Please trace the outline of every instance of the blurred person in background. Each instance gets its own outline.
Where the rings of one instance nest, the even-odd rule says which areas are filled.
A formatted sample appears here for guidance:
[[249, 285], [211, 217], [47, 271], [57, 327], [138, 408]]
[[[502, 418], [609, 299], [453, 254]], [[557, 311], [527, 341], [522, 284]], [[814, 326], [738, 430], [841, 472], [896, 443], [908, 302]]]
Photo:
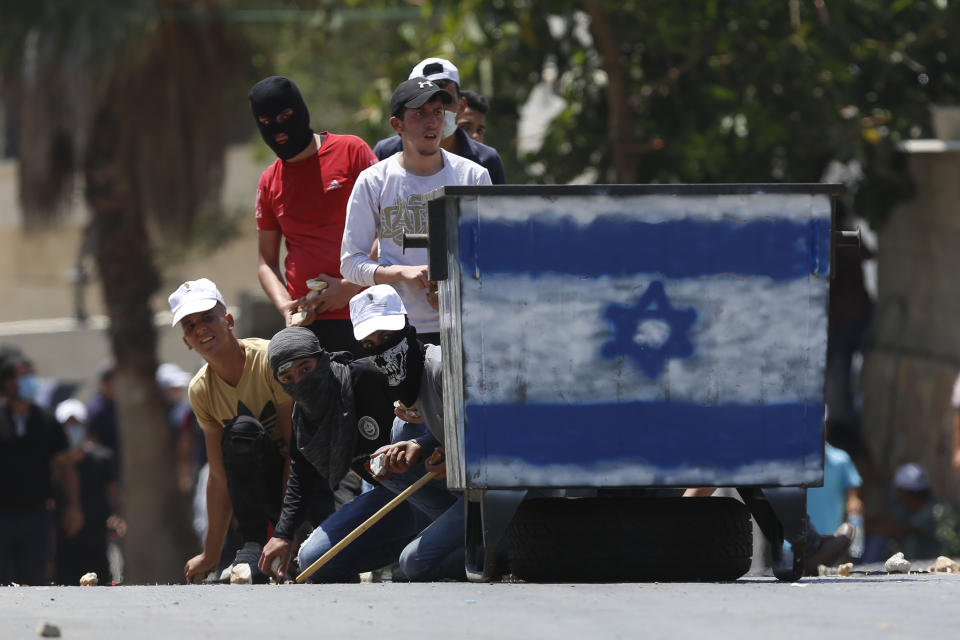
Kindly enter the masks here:
[[867, 543], [863, 562], [883, 561], [897, 551], [902, 551], [908, 560], [935, 559], [940, 553], [941, 544], [936, 535], [935, 499], [927, 472], [921, 465], [912, 462], [901, 465], [897, 470], [893, 480], [894, 494], [885, 512], [868, 518], [866, 523]]
[[202, 455], [199, 450], [204, 448], [202, 432], [196, 424], [196, 420], [189, 403], [187, 392], [192, 375], [173, 363], [163, 363], [158, 366], [156, 374], [157, 383], [163, 394], [168, 408], [168, 421], [173, 437], [175, 458], [177, 466], [177, 483], [180, 490], [185, 493], [191, 493], [196, 485], [201, 455], [205, 458], [205, 451]]
[[953, 408], [953, 417], [952, 419], [953, 429], [951, 465], [955, 472], [960, 476], [960, 375], [958, 375], [954, 385], [951, 397], [951, 405]]
[[80, 500], [84, 518], [83, 527], [73, 537], [65, 535], [62, 527], [58, 528], [55, 562], [55, 581], [62, 585], [78, 584], [81, 576], [91, 571], [97, 573], [100, 584], [110, 584], [111, 572], [107, 555], [108, 537], [108, 520], [115, 530], [120, 524], [116, 520], [122, 512], [120, 495], [115, 476], [114, 452], [108, 448], [95, 442], [88, 437], [86, 407], [81, 401], [72, 398], [60, 402], [55, 409], [55, 417], [64, 429], [69, 446], [68, 454], [76, 468], [80, 483]]
[[479, 93], [469, 90], [464, 90], [460, 93], [466, 104], [461, 110], [457, 118], [457, 126], [465, 131], [469, 137], [479, 143], [483, 143], [486, 129], [486, 118], [489, 108], [487, 100]]
[[[811, 522], [818, 531], [835, 531], [845, 522], [853, 526], [854, 533], [848, 553], [851, 557], [858, 559], [863, 555], [864, 533], [864, 507], [861, 490], [862, 479], [853, 461], [847, 452], [835, 446], [828, 441], [825, 445], [824, 472], [823, 486], [807, 489], [807, 512]], [[833, 428], [831, 421], [826, 421], [827, 440], [831, 438]]]
[[62, 428], [53, 416], [29, 400], [31, 367], [24, 357], [8, 353], [0, 363], [0, 484], [4, 489], [0, 494], [0, 584], [15, 583], [37, 585], [47, 584], [50, 578], [48, 570], [51, 558], [51, 545], [54, 480], [60, 485], [64, 501], [61, 507], [63, 535], [73, 537], [83, 528], [84, 519], [81, 507], [79, 483], [75, 467], [68, 453], [68, 441]]
[[97, 376], [97, 389], [88, 400], [87, 405], [88, 418], [87, 423], [89, 437], [114, 452], [114, 462], [118, 478], [121, 471], [118, 421], [115, 400], [115, 367], [112, 361], [107, 361], [100, 366]]

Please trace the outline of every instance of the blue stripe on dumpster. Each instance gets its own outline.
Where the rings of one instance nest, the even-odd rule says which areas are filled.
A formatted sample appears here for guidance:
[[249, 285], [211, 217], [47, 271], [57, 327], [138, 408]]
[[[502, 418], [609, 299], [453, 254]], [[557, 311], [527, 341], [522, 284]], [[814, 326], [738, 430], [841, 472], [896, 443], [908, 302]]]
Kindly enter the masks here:
[[767, 276], [776, 280], [796, 279], [810, 275], [827, 275], [829, 268], [830, 220], [823, 218], [799, 221], [765, 219], [750, 222], [681, 220], [652, 223], [600, 217], [584, 226], [566, 217], [556, 221], [531, 220], [520, 223], [463, 219], [460, 224], [460, 258], [467, 273], [513, 273], [559, 273], [586, 276], [656, 273], [671, 278], [689, 278], [722, 274], [745, 276]]
[[766, 461], [820, 459], [823, 450], [822, 437], [823, 404], [788, 403], [771, 405], [726, 405], [714, 406], [669, 402], [634, 402], [618, 404], [578, 405], [535, 404], [485, 405], [466, 404], [465, 447], [468, 466], [482, 465], [487, 457], [520, 459], [532, 465], [592, 464], [596, 462], [634, 460], [662, 469], [704, 465], [714, 468], [734, 469]]

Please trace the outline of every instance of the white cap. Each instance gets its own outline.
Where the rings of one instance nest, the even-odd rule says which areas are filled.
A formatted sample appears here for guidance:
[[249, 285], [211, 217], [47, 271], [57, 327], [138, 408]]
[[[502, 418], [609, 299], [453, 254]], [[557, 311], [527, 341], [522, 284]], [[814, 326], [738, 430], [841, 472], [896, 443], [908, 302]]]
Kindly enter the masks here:
[[406, 324], [406, 309], [399, 295], [393, 287], [385, 284], [370, 287], [352, 297], [349, 306], [356, 340], [361, 341], [374, 332], [382, 330], [391, 331], [402, 330]]
[[930, 488], [929, 478], [926, 472], [922, 466], [916, 463], [907, 463], [900, 466], [895, 473], [894, 482], [894, 486], [899, 489], [910, 491], [924, 491]]
[[88, 416], [86, 407], [80, 400], [73, 398], [69, 398], [59, 403], [55, 409], [55, 416], [58, 422], [65, 425], [67, 421], [72, 418], [80, 422], [86, 422]]
[[456, 83], [459, 89], [460, 83], [459, 69], [448, 60], [440, 58], [433, 57], [423, 60], [414, 67], [408, 78], [424, 77], [429, 80], [434, 81], [443, 79], [450, 80]]
[[218, 302], [226, 307], [224, 300], [214, 283], [205, 277], [197, 280], [183, 282], [178, 289], [169, 296], [168, 300], [173, 316], [172, 326], [176, 326], [185, 316], [195, 313], [209, 310], [215, 306]]
[[158, 384], [165, 390], [173, 388], [187, 388], [192, 378], [189, 373], [173, 363], [163, 363], [158, 366], [156, 373], [156, 379]]

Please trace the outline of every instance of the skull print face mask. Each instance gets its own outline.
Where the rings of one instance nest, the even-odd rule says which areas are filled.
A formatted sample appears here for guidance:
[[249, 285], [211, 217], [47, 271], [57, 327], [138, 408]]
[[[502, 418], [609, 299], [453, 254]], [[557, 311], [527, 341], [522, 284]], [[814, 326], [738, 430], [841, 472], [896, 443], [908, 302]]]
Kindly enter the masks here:
[[387, 378], [388, 394], [393, 400], [399, 400], [408, 406], [413, 406], [419, 394], [420, 380], [423, 369], [424, 347], [417, 338], [415, 328], [409, 324], [405, 330], [396, 333], [393, 338], [371, 352], [371, 360], [375, 367]]

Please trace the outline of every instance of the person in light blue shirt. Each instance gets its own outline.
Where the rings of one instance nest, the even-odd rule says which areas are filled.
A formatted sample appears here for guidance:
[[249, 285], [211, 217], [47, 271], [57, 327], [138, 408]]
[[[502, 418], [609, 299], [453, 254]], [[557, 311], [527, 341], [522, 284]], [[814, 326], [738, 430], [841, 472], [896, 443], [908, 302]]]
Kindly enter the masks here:
[[844, 522], [853, 517], [863, 517], [863, 505], [860, 493], [862, 479], [848, 453], [826, 442], [825, 446], [824, 479], [822, 487], [812, 488], [807, 491], [807, 512], [811, 521], [818, 531], [833, 532]]

